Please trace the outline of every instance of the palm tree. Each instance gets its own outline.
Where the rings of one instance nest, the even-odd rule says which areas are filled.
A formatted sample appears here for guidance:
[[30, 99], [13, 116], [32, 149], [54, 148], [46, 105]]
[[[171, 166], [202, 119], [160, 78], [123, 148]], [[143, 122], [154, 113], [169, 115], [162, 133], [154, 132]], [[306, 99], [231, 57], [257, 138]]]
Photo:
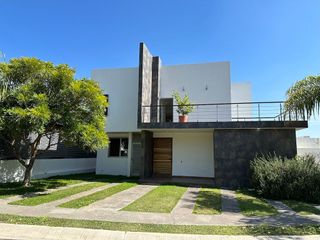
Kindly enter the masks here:
[[305, 117], [310, 118], [312, 114], [319, 114], [320, 106], [320, 75], [316, 76], [309, 76], [295, 83], [292, 87], [288, 89], [287, 94], [287, 99], [285, 103], [285, 107], [287, 112], [295, 112], [301, 116]]

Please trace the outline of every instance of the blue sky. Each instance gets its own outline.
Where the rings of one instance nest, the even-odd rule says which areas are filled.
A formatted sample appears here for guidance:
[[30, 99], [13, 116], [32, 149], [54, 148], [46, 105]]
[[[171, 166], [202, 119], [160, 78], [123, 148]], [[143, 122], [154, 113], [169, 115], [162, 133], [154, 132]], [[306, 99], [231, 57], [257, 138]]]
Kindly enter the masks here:
[[[320, 0], [314, 0], [193, 0], [143, 0], [116, 0], [112, 1], [102, 0], [0, 0], [0, 49], [6, 53], [7, 58], [26, 56], [33, 56], [56, 63], [67, 63], [77, 69], [77, 77], [89, 77], [91, 69], [105, 67], [117, 67], [138, 66], [138, 43], [142, 41], [146, 43], [154, 55], [160, 55], [164, 64], [194, 63], [226, 60], [231, 62], [231, 77], [233, 82], [250, 81], [253, 87], [253, 97], [255, 101], [276, 100], [283, 100], [287, 89], [296, 81], [308, 75], [320, 74]], [[310, 129], [299, 131], [298, 135], [309, 135], [320, 138], [320, 122], [312, 120]]]

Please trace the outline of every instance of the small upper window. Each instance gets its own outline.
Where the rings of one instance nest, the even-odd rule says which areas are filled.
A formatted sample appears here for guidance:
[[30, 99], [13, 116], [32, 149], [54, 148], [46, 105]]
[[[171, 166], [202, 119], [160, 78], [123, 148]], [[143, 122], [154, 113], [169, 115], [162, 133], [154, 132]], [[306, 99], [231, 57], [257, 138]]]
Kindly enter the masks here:
[[[107, 94], [103, 95], [105, 96], [108, 103], [109, 103], [109, 95]], [[108, 116], [108, 107], [106, 107], [105, 112], [105, 116]]]
[[128, 156], [128, 138], [112, 138], [110, 139], [109, 148], [109, 156], [114, 157], [124, 156]]

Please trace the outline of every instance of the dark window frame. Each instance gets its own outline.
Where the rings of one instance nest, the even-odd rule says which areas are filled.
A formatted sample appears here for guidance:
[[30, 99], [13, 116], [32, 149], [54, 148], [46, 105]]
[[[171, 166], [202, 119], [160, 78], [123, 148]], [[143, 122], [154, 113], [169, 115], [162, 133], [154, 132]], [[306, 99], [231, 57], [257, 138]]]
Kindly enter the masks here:
[[[129, 143], [129, 139], [126, 137], [117, 137], [113, 138], [110, 138], [110, 141], [108, 149], [108, 156], [111, 157], [128, 157]], [[112, 149], [112, 143], [114, 141], [118, 141], [118, 143], [113, 143], [116, 145], [113, 145], [117, 149]], [[127, 147], [122, 149], [122, 144], [126, 144], [123, 146]]]

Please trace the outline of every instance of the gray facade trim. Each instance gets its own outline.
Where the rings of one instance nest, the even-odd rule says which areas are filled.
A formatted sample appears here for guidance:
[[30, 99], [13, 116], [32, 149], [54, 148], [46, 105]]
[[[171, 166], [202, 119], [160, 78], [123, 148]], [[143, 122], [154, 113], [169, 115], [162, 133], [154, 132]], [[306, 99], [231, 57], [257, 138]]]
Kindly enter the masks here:
[[141, 122], [141, 115], [142, 97], [142, 88], [143, 66], [143, 52], [144, 44], [141, 42], [139, 46], [139, 75], [138, 92], [138, 113], [137, 111], [138, 117], [137, 115], [138, 127]]

